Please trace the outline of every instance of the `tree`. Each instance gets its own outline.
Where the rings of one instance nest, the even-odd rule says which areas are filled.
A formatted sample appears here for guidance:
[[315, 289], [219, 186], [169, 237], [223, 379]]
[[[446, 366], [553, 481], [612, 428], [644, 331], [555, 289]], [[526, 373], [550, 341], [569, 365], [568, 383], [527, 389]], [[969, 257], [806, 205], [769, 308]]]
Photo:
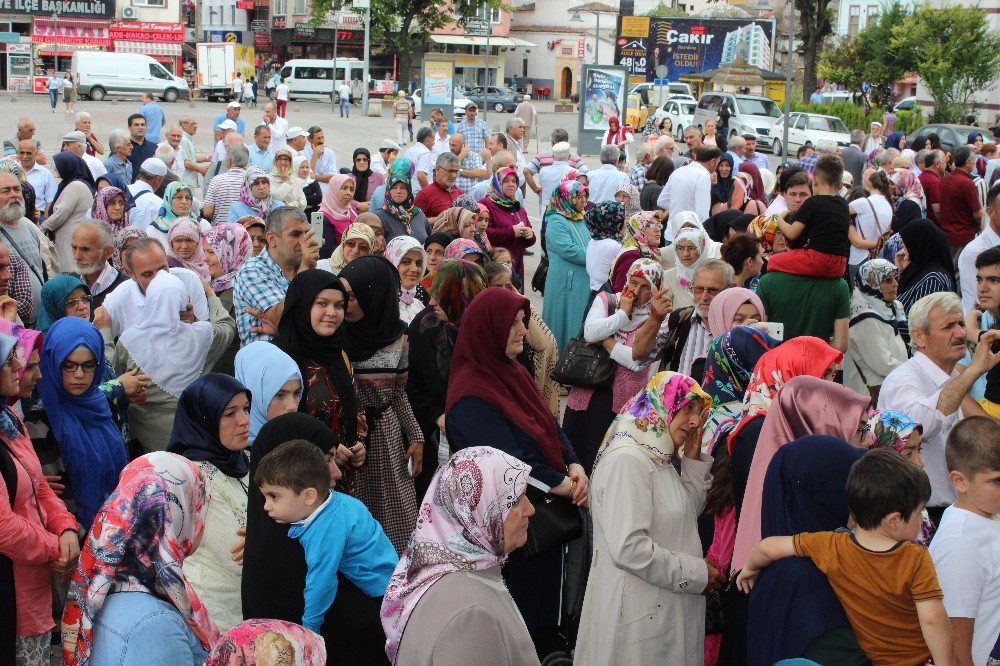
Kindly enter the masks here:
[[802, 41], [799, 50], [803, 57], [804, 68], [803, 77], [803, 102], [808, 101], [810, 96], [817, 86], [817, 63], [825, 38], [833, 32], [830, 21], [831, 15], [829, 7], [831, 0], [795, 0], [794, 9], [798, 11], [799, 31], [796, 36]]
[[973, 113], [979, 105], [975, 98], [975, 94], [992, 89], [995, 85], [994, 78], [1000, 65], [1000, 51], [993, 47], [1000, 39], [1000, 33], [989, 28], [985, 12], [974, 7], [952, 6], [936, 9], [924, 6], [919, 8], [908, 18], [892, 29], [892, 44], [906, 55], [934, 99], [935, 108], [930, 118], [930, 122], [961, 122], [966, 114]]

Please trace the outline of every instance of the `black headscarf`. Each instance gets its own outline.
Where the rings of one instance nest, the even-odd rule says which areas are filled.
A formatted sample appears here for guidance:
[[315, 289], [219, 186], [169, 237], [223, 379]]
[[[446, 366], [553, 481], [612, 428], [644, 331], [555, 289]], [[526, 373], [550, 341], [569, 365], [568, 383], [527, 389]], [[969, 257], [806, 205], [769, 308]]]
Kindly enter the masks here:
[[909, 256], [909, 263], [899, 276], [899, 292], [903, 293], [916, 284], [926, 275], [936, 271], [952, 277], [955, 272], [950, 250], [945, 233], [931, 221], [923, 217], [904, 226], [899, 233]]
[[[362, 146], [354, 150], [352, 158], [352, 167], [350, 172], [355, 178], [355, 186], [354, 200], [363, 203], [368, 203], [368, 184], [369, 178], [373, 172], [370, 167], [371, 161], [370, 151]], [[369, 158], [368, 168], [364, 171], [358, 171], [356, 163], [357, 156], [363, 154]]]
[[251, 398], [249, 390], [233, 377], [219, 373], [211, 373], [195, 380], [184, 390], [179, 398], [167, 450], [193, 461], [208, 461], [228, 476], [241, 479], [249, 473], [249, 461], [245, 450], [232, 451], [224, 447], [219, 439], [219, 424], [226, 406], [241, 391]]
[[891, 224], [891, 228], [893, 232], [898, 233], [906, 226], [912, 222], [923, 218], [919, 204], [909, 199], [903, 199], [896, 208], [894, 212]]
[[36, 209], [37, 198], [35, 189], [28, 181], [21, 182], [23, 203], [25, 208], [25, 216], [33, 220], [32, 214]]
[[718, 166], [716, 170], [717, 182], [711, 186], [711, 193], [721, 202], [728, 206], [733, 193], [735, 174], [736, 170], [734, 166], [732, 157], [724, 153], [720, 159], [719, 165], [721, 166], [722, 162], [728, 162], [730, 169], [730, 174], [728, 178], [723, 178], [719, 172]]
[[330, 336], [321, 336], [316, 333], [311, 322], [311, 308], [318, 294], [327, 289], [333, 289], [342, 293], [346, 307], [349, 297], [339, 278], [328, 271], [317, 269], [310, 269], [298, 274], [291, 282], [287, 291], [282, 315], [274, 343], [296, 362], [304, 380], [308, 375], [307, 370], [310, 362], [325, 366], [335, 392], [340, 400], [344, 417], [345, 441], [353, 445], [357, 438], [357, 400], [352, 377], [343, 355], [344, 346], [341, 334], [342, 328]]
[[366, 255], [352, 261], [340, 271], [339, 276], [348, 282], [353, 295], [364, 314], [361, 320], [354, 323], [346, 322], [341, 329], [344, 346], [352, 362], [365, 362], [380, 350], [394, 343], [405, 333], [407, 326], [400, 318], [398, 290], [400, 285], [398, 270], [386, 258], [374, 255]]
[[728, 230], [732, 225], [735, 220], [744, 214], [737, 209], [726, 209], [710, 217], [704, 224], [705, 231], [711, 239], [717, 242], [723, 242], [728, 234]]
[[55, 155], [54, 160], [57, 172], [61, 180], [58, 186], [54, 200], [57, 201], [65, 188], [72, 182], [78, 180], [87, 185], [93, 195], [96, 191], [96, 184], [88, 166], [84, 160], [73, 152], [63, 151]]
[[428, 245], [435, 243], [440, 245], [444, 248], [447, 248], [448, 244], [456, 238], [445, 232], [434, 232], [429, 234], [424, 242], [423, 246], [426, 251]]

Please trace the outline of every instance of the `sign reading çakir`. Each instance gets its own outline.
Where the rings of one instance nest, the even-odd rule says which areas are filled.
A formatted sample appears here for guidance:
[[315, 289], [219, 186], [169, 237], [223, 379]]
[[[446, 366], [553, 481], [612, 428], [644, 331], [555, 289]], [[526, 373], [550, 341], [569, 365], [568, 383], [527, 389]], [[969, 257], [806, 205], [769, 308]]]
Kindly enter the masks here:
[[115, 12], [115, 0], [0, 0], [0, 12], [26, 13], [27, 14], [47, 17], [57, 13], [62, 18], [111, 18]]
[[150, 41], [173, 42], [180, 43], [185, 42], [184, 25], [180, 23], [163, 23], [149, 22], [115, 21], [110, 24], [110, 36], [112, 40]]

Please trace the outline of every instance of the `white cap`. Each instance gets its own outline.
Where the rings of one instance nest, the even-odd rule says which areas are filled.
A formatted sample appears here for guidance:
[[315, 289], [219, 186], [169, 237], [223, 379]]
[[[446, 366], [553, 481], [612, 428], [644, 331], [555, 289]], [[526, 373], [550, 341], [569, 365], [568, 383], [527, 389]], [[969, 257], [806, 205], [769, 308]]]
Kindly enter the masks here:
[[567, 142], [559, 142], [552, 145], [552, 152], [561, 152], [565, 151], [567, 152], [571, 150], [571, 145]]
[[286, 139], [293, 139], [301, 137], [308, 137], [308, 133], [300, 127], [292, 127], [287, 130], [286, 135]]
[[227, 106], [227, 108], [241, 108], [241, 105], [239, 101], [233, 101], [230, 102]]
[[526, 101], [530, 101], [531, 97], [530, 95], [526, 94], [524, 95], [523, 96], [523, 100]]
[[385, 139], [379, 150], [392, 150], [399, 151], [400, 147], [398, 143], [390, 139]]
[[852, 173], [846, 170], [842, 174], [842, 185], [853, 186], [854, 180]]
[[236, 130], [238, 127], [236, 123], [231, 119], [226, 119], [218, 125], [218, 130]]
[[145, 160], [141, 165], [141, 170], [156, 176], [166, 176], [168, 171], [166, 164], [161, 159], [153, 157]]
[[81, 131], [72, 131], [65, 134], [62, 138], [62, 143], [79, 143], [84, 144], [87, 142], [86, 135]]

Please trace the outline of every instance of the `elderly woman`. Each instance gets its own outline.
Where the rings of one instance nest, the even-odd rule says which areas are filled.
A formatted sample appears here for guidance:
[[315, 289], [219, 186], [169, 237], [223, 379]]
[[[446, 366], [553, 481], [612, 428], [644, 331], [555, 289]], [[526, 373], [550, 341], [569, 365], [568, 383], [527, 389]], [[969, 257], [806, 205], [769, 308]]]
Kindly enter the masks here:
[[758, 322], [766, 321], [766, 313], [762, 301], [750, 290], [739, 287], [724, 290], [713, 299], [709, 309], [708, 322], [711, 334], [717, 338], [733, 328], [740, 326], [750, 326]]
[[266, 246], [266, 236], [265, 229], [266, 225], [264, 220], [258, 216], [254, 215], [249, 215], [239, 219], [236, 223], [241, 225], [246, 229], [250, 236], [252, 243], [252, 256], [257, 256]]
[[75, 266], [71, 245], [71, 237], [77, 225], [82, 221], [93, 206], [96, 185], [88, 167], [82, 158], [71, 152], [64, 151], [55, 155], [54, 160], [56, 171], [60, 179], [53, 201], [51, 214], [41, 225], [42, 230], [52, 235], [58, 252], [59, 265], [63, 267]]
[[204, 529], [208, 505], [205, 477], [195, 463], [172, 453], [158, 452], [136, 459], [123, 470], [116, 489], [99, 513], [81, 554], [81, 561], [74, 574], [63, 615], [63, 661], [69, 666], [112, 663], [158, 663], [196, 666], [203, 663], [211, 646], [220, 638], [217, 626], [183, 572], [184, 561], [197, 550]]
[[501, 568], [511, 552], [526, 544], [528, 523], [535, 510], [525, 495], [529, 466], [504, 452], [484, 446], [464, 449], [452, 456], [433, 478], [433, 491], [426, 494], [420, 512], [426, 519], [417, 528], [390, 581], [382, 607], [382, 620], [387, 638], [386, 651], [393, 664], [403, 665], [432, 663], [438, 666], [456, 666], [469, 663], [470, 654], [488, 656], [490, 664], [512, 666], [538, 664], [525, 623], [502, 579]]
[[321, 259], [329, 257], [340, 242], [343, 234], [347, 227], [360, 215], [354, 199], [356, 189], [355, 182], [352, 176], [348, 174], [339, 174], [332, 177], [328, 183], [319, 207], [324, 216], [323, 235], [323, 243], [320, 250]]
[[614, 194], [614, 199], [623, 205], [625, 213], [625, 217], [628, 218], [642, 210], [640, 204], [640, 193], [637, 187], [628, 180], [619, 185]]
[[549, 265], [545, 281], [545, 291], [550, 297], [543, 300], [543, 318], [555, 336], [559, 353], [563, 350], [570, 339], [575, 335], [584, 316], [590, 292], [586, 266], [587, 247], [591, 239], [589, 231], [583, 221], [587, 188], [574, 181], [562, 182], [551, 196], [545, 216], [546, 230], [545, 242]]
[[219, 296], [227, 310], [232, 312], [232, 290], [237, 272], [252, 255], [253, 247], [251, 237], [245, 227], [237, 223], [225, 223], [214, 226], [204, 236], [203, 249], [206, 263], [208, 267], [213, 291]]
[[884, 259], [873, 259], [860, 264], [856, 281], [856, 288], [852, 294], [849, 342], [844, 370], [844, 383], [862, 395], [869, 395], [876, 399], [881, 385], [887, 375], [908, 359], [906, 346], [907, 322], [902, 303], [897, 300], [899, 286], [897, 268]]
[[705, 255], [706, 246], [709, 240], [705, 232], [696, 228], [685, 228], [677, 235], [672, 246], [677, 258], [677, 265], [664, 272], [663, 286], [670, 290], [672, 301], [672, 309], [677, 310], [695, 305], [693, 294], [694, 275], [702, 262]]
[[620, 291], [624, 286], [627, 279], [628, 270], [637, 259], [644, 258], [659, 260], [660, 253], [659, 246], [663, 227], [652, 213], [641, 212], [628, 217], [623, 233], [623, 241], [619, 251], [612, 261], [609, 277], [613, 291]]
[[279, 201], [288, 206], [294, 206], [305, 209], [307, 204], [304, 190], [305, 184], [299, 177], [294, 168], [292, 151], [288, 148], [279, 148], [275, 153], [273, 165], [269, 175], [271, 196], [275, 201]]
[[621, 250], [624, 225], [626, 219], [624, 205], [616, 201], [599, 204], [584, 214], [584, 222], [591, 236], [587, 247], [586, 266], [591, 291], [598, 291], [610, 284], [609, 277], [613, 260]]
[[374, 231], [366, 224], [362, 222], [353, 222], [342, 234], [340, 243], [328, 259], [321, 259], [317, 264], [317, 268], [337, 274], [351, 261], [361, 256], [371, 254], [376, 242]]
[[384, 202], [375, 212], [383, 224], [384, 234], [386, 242], [399, 235], [410, 235], [423, 242], [431, 232], [429, 222], [425, 214], [414, 205], [410, 177], [411, 163], [406, 158], [399, 158], [393, 164], [386, 178]]
[[246, 453], [250, 420], [250, 392], [239, 382], [226, 374], [210, 373], [194, 382], [181, 394], [167, 450], [193, 461], [203, 475], [208, 508], [199, 548], [183, 564], [184, 575], [221, 631], [227, 631], [242, 622], [240, 595], [243, 551], [249, 479], [249, 459]]
[[186, 268], [193, 271], [202, 279], [208, 280], [211, 276], [204, 250], [204, 235], [196, 222], [189, 218], [179, 218], [173, 223], [167, 235], [168, 245], [167, 249], [168, 266]]
[[453, 238], [462, 238], [473, 240], [475, 235], [478, 218], [476, 213], [464, 207], [454, 206], [443, 211], [436, 219], [432, 229], [433, 233], [444, 233]]
[[174, 181], [166, 187], [162, 204], [155, 219], [145, 230], [147, 235], [158, 240], [167, 252], [170, 248], [169, 233], [174, 224], [179, 220], [185, 219], [190, 220], [203, 232], [208, 231], [212, 226], [205, 220], [199, 219], [197, 211], [193, 210], [194, 196], [193, 189], [188, 185], [180, 181]]
[[[595, 551], [604, 557], [596, 557], [587, 584], [575, 663], [600, 665], [618, 663], [703, 666], [705, 595], [720, 588], [726, 576], [704, 560], [697, 525], [711, 478], [712, 459], [700, 452], [705, 412], [712, 402], [691, 377], [664, 371], [656, 375], [625, 407], [608, 431], [595, 466], [592, 493]], [[674, 467], [679, 459], [680, 475]]]
[[425, 250], [427, 258], [427, 272], [430, 273], [437, 268], [445, 259], [446, 249], [453, 239], [449, 234], [442, 232], [435, 232], [430, 234], [424, 242], [423, 246]]
[[227, 222], [236, 222], [242, 218], [249, 216], [254, 216], [265, 219], [269, 212], [284, 205], [281, 201], [277, 200], [271, 193], [271, 182], [267, 173], [259, 167], [252, 165], [245, 169], [243, 182], [239, 195], [239, 200], [234, 202], [229, 208]]
[[464, 260], [469, 261], [484, 266], [486, 262], [487, 256], [479, 245], [474, 240], [462, 238], [457, 238], [449, 243], [445, 249], [445, 259]]
[[368, 149], [361, 147], [354, 149], [352, 157], [352, 167], [350, 174], [354, 177], [356, 185], [354, 197], [358, 210], [365, 213], [369, 210], [369, 202], [376, 189], [380, 186], [385, 184], [385, 175], [371, 169], [371, 155]]
[[400, 281], [399, 293], [400, 303], [400, 317], [408, 325], [414, 318], [427, 304], [427, 294], [419, 283], [425, 272], [426, 254], [421, 243], [411, 236], [398, 236], [389, 242], [386, 248], [385, 256], [398, 270]]
[[123, 191], [115, 187], [109, 186], [97, 191], [90, 213], [91, 218], [106, 222], [114, 234], [129, 225], [126, 196]]

